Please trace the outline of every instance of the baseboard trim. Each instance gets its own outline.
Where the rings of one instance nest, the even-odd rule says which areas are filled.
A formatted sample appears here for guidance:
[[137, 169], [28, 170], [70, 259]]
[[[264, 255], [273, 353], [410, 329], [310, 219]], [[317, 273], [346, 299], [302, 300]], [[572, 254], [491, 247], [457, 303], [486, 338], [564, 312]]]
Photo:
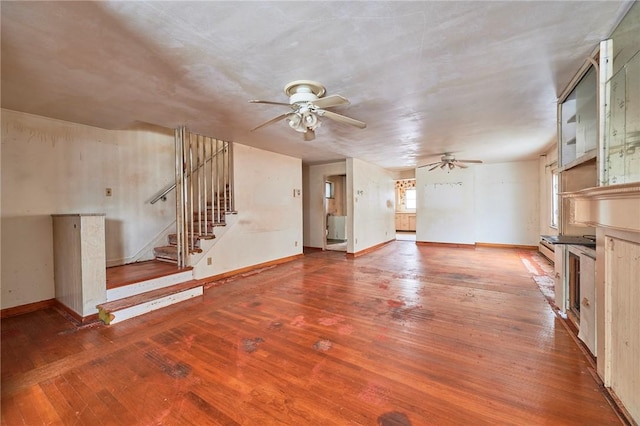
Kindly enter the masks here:
[[251, 272], [261, 269], [286, 263], [302, 258], [305, 254], [302, 253], [294, 255], [274, 260], [253, 265], [219, 274], [211, 276], [198, 279], [204, 283], [212, 283], [216, 281], [220, 281], [226, 279]]
[[518, 245], [510, 244], [490, 243], [476, 242], [476, 247], [502, 248], [522, 249], [527, 250], [538, 250], [539, 247], [536, 245]]
[[97, 310], [96, 313], [85, 317], [83, 317], [66, 306], [59, 301], [54, 299], [54, 307], [66, 317], [70, 320], [78, 325], [85, 325], [90, 323], [99, 322], [99, 317]]
[[49, 299], [41, 301], [13, 307], [7, 308], [0, 310], [0, 319], [2, 319], [20, 315], [33, 312], [55, 306], [57, 302], [55, 299]]
[[352, 253], [346, 253], [346, 257], [351, 259], [362, 256], [377, 250], [386, 245], [394, 241], [395, 241], [395, 237], [394, 239], [386, 241], [360, 251]]
[[435, 247], [459, 248], [464, 248], [475, 249], [477, 244], [450, 243], [438, 242], [419, 241], [416, 241], [416, 245], [421, 245]]

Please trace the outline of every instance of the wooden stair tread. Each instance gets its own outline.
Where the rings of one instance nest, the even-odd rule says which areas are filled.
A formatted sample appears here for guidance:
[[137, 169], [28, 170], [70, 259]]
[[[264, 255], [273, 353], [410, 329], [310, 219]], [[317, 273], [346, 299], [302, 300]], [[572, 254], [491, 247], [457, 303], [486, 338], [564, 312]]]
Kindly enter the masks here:
[[108, 302], [97, 305], [97, 309], [107, 313], [117, 311], [163, 297], [178, 293], [203, 285], [203, 280], [190, 280], [185, 282], [135, 295], [121, 299]]

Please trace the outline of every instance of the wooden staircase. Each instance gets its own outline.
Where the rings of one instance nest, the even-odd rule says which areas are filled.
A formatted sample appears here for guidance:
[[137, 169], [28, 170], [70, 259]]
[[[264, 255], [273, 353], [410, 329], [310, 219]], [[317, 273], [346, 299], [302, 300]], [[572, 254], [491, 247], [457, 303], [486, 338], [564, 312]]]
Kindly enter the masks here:
[[179, 268], [173, 265], [154, 260], [107, 268], [107, 301], [97, 306], [99, 318], [106, 324], [112, 324], [182, 301], [203, 295], [203, 282], [194, 280], [192, 268]]
[[[202, 253], [201, 241], [215, 239], [215, 228], [227, 226], [226, 219], [227, 214], [236, 214], [237, 212], [230, 210], [229, 201], [230, 193], [226, 197], [219, 195], [220, 202], [212, 206], [212, 203], [207, 203], [206, 211], [197, 211], [193, 213], [193, 221], [189, 223], [189, 227], [187, 230], [187, 237], [190, 241], [190, 254]], [[155, 260], [177, 264], [178, 249], [177, 247], [178, 241], [177, 234], [173, 233], [168, 236], [168, 244], [154, 248]]]
[[[233, 199], [233, 173], [232, 148], [230, 143], [205, 136], [194, 134], [182, 127], [175, 130], [176, 154], [176, 181], [158, 193], [149, 203], [153, 204], [160, 200], [166, 200], [166, 193], [176, 190], [176, 233], [168, 235], [167, 244], [153, 249], [155, 260], [120, 267], [140, 270], [156, 270], [156, 276], [137, 274], [136, 280], [110, 285], [107, 277], [107, 301], [97, 306], [100, 319], [108, 325], [203, 294], [203, 280], [194, 280], [193, 267], [200, 263], [214, 242], [203, 245], [203, 241], [213, 241], [217, 234], [221, 236], [225, 231], [215, 231], [227, 226], [228, 215], [235, 214]], [[125, 273], [125, 269], [113, 269], [112, 274]]]

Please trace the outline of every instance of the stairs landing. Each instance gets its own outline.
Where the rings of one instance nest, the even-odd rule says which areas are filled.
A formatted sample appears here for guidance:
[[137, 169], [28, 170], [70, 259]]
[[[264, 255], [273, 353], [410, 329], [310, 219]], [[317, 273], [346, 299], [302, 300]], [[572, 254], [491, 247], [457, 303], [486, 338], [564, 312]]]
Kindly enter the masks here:
[[113, 324], [176, 303], [202, 295], [204, 282], [193, 280], [192, 268], [179, 268], [175, 265], [157, 261], [143, 262], [107, 268], [107, 301], [97, 306], [99, 318], [106, 324]]

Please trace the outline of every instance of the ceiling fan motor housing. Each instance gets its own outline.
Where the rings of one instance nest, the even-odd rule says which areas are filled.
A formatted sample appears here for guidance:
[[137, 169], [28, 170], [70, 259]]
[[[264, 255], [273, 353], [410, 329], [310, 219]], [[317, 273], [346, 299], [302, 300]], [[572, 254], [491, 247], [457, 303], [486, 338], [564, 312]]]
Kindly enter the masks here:
[[288, 84], [284, 87], [284, 91], [287, 96], [289, 96], [289, 104], [312, 102], [317, 100], [325, 94], [326, 90], [324, 86], [317, 82], [309, 80], [298, 80]]

